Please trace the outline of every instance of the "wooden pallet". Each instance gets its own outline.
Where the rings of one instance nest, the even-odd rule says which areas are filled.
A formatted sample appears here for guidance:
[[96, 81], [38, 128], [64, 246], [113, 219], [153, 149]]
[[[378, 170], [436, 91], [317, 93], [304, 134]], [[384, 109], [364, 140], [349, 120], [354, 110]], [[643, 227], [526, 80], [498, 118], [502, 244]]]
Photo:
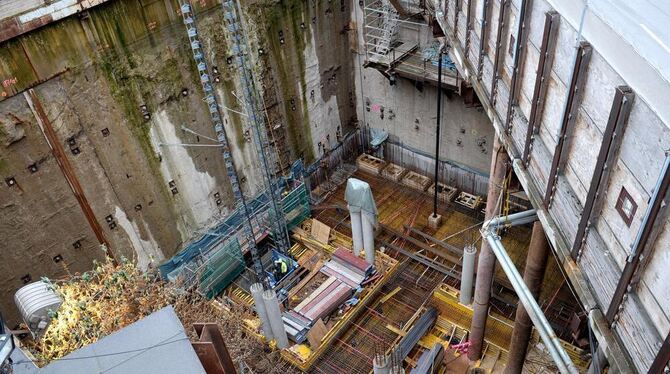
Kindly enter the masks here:
[[477, 210], [482, 204], [483, 199], [479, 196], [471, 194], [465, 192], [461, 192], [455, 200], [456, 203], [473, 210]]
[[381, 171], [381, 175], [385, 178], [391, 180], [395, 182], [399, 182], [407, 172], [406, 169], [398, 165], [390, 163]]
[[[457, 188], [447, 185], [438, 182], [438, 199], [443, 202], [450, 202], [454, 200], [458, 192]], [[429, 187], [428, 191], [432, 196], [435, 192], [435, 184], [433, 184]]]
[[419, 191], [424, 192], [428, 189], [431, 184], [431, 179], [415, 172], [407, 172], [401, 181], [402, 184]]
[[368, 173], [378, 175], [381, 171], [386, 165], [385, 161], [376, 157], [366, 154], [362, 154], [356, 159], [356, 164], [359, 169]]

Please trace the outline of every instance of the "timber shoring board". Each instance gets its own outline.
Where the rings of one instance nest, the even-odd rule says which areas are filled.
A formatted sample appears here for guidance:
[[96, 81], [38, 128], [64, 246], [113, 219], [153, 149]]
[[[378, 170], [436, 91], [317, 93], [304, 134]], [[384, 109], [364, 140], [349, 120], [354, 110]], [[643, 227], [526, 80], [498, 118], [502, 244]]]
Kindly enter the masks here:
[[581, 42], [579, 47], [574, 65], [570, 83], [568, 99], [566, 100], [557, 144], [554, 151], [545, 194], [544, 201], [545, 208], [550, 209], [558, 178], [558, 174], [563, 171], [563, 167], [566, 157], [563, 151], [568, 148], [570, 138], [572, 133], [576, 118], [576, 114], [581, 100], [584, 84], [586, 80], [586, 71], [588, 67], [592, 52], [592, 48], [590, 44], [586, 42]]
[[621, 86], [616, 89], [608, 122], [605, 130], [588, 192], [577, 231], [577, 234], [573, 244], [571, 254], [574, 260], [578, 258], [585, 241], [588, 234], [588, 229], [592, 225], [595, 215], [599, 214], [600, 206], [604, 198], [604, 193], [608, 184], [610, 171], [614, 163], [618, 157], [618, 153], [627, 121], [633, 104], [634, 94], [632, 90], [626, 86]]
[[481, 34], [482, 34], [479, 46], [479, 53], [477, 67], [477, 79], [481, 81], [482, 77], [484, 64], [484, 58], [486, 54], [486, 46], [488, 42], [489, 32], [489, 23], [488, 19], [492, 0], [484, 0], [483, 7], [483, 13], [481, 25]]
[[549, 86], [549, 81], [555, 52], [560, 16], [556, 11], [550, 11], [545, 14], [545, 21], [543, 35], [535, 80], [527, 131], [522, 158], [526, 168], [528, 168], [530, 155], [534, 138], [538, 134], [545, 103], [546, 93]]
[[501, 54], [502, 38], [502, 34], [505, 29], [507, 12], [511, 0], [501, 0], [499, 7], [498, 24], [496, 40], [494, 51], [494, 60], [492, 78], [490, 96], [490, 101], [495, 107], [497, 96], [498, 81], [500, 78], [499, 71], [500, 61], [504, 54], [503, 50]]
[[526, 19], [528, 4], [531, 0], [521, 0], [521, 4], [517, 22], [518, 26], [517, 31], [517, 39], [516, 43], [510, 89], [508, 100], [505, 128], [509, 135], [510, 130], [513, 108], [519, 104], [517, 99], [519, 88], [518, 82], [519, 72], [523, 67], [524, 61], [525, 50], [524, 46], [528, 35], [528, 28], [526, 24], [527, 20]]

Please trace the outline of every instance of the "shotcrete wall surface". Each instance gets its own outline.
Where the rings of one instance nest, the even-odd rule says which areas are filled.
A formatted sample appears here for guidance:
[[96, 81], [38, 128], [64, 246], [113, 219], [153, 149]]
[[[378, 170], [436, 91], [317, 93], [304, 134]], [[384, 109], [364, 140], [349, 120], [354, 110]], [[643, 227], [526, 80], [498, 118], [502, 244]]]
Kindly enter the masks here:
[[[116, 0], [0, 44], [0, 219], [0, 286], [0, 307], [13, 323], [17, 320], [11, 296], [24, 283], [42, 276], [55, 277], [91, 269], [91, 261], [105, 257], [22, 93], [32, 87], [48, 118], [115, 256], [137, 260], [142, 268], [161, 262], [235, 206], [220, 149], [206, 138], [214, 136], [177, 1]], [[309, 163], [322, 152], [318, 144], [335, 146], [337, 134], [346, 134], [356, 121], [351, 64], [346, 29], [350, 5], [341, 2], [287, 0], [244, 3], [245, 25], [250, 29], [252, 57], [257, 80], [270, 73], [276, 85], [268, 88], [256, 82], [263, 95], [277, 99], [276, 108], [266, 108], [281, 125], [277, 130], [287, 133], [290, 161], [302, 156]], [[241, 91], [236, 67], [227, 61], [231, 53], [225, 37], [222, 9], [215, 0], [194, 1], [199, 30], [211, 67], [217, 67], [219, 82], [214, 84], [221, 105], [238, 110], [242, 107], [233, 93]], [[252, 195], [262, 188], [261, 174], [249, 129], [243, 117], [224, 108], [224, 120], [243, 190]], [[183, 131], [184, 127], [200, 135]]]

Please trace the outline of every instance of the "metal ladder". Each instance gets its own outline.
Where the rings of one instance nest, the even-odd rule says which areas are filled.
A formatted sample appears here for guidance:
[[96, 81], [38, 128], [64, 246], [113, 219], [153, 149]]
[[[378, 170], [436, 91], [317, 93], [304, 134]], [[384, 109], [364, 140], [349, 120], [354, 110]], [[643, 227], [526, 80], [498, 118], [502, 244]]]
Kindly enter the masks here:
[[240, 187], [239, 180], [230, 149], [222, 119], [219, 105], [213, 91], [213, 87], [210, 80], [209, 69], [198, 36], [195, 14], [192, 11], [192, 7], [189, 0], [180, 2], [180, 8], [187, 33], [194, 60], [199, 74], [202, 87], [204, 94], [204, 100], [207, 104], [218, 142], [222, 145], [222, 151], [225, 165], [235, 199], [236, 204], [241, 204], [246, 218], [243, 227], [243, 232], [251, 253], [253, 262], [254, 270], [259, 280], [264, 280], [264, 270], [258, 252], [251, 222], [251, 214], [243, 194]]
[[289, 235], [285, 217], [283, 212], [281, 198], [276, 181], [275, 176], [280, 170], [277, 153], [269, 142], [264, 118], [259, 105], [260, 99], [254, 83], [246, 37], [243, 30], [241, 13], [238, 3], [233, 0], [223, 0], [222, 4], [228, 39], [231, 44], [231, 49], [236, 62], [242, 87], [244, 103], [246, 109], [245, 113], [255, 135], [254, 142], [258, 156], [262, 164], [264, 180], [271, 201], [270, 222], [272, 237], [280, 252], [286, 254], [290, 247]]

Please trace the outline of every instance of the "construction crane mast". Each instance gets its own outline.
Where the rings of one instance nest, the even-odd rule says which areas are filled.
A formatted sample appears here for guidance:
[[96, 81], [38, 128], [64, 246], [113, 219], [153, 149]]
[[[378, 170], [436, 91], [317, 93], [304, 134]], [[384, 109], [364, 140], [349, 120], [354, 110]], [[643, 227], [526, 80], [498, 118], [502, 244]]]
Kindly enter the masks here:
[[199, 38], [199, 34], [197, 29], [195, 15], [192, 11], [192, 7], [190, 1], [186, 0], [181, 2], [180, 8], [184, 24], [186, 28], [193, 57], [200, 77], [200, 81], [204, 95], [204, 100], [207, 104], [213, 126], [216, 133], [216, 138], [222, 147], [222, 151], [226, 169], [231, 185], [236, 204], [241, 205], [245, 214], [245, 218], [243, 226], [243, 232], [251, 253], [255, 273], [262, 281], [264, 272], [255, 239], [251, 219], [251, 213], [241, 190], [239, 180], [237, 173], [223, 122], [219, 104], [214, 93], [212, 84], [210, 79], [209, 70]]

